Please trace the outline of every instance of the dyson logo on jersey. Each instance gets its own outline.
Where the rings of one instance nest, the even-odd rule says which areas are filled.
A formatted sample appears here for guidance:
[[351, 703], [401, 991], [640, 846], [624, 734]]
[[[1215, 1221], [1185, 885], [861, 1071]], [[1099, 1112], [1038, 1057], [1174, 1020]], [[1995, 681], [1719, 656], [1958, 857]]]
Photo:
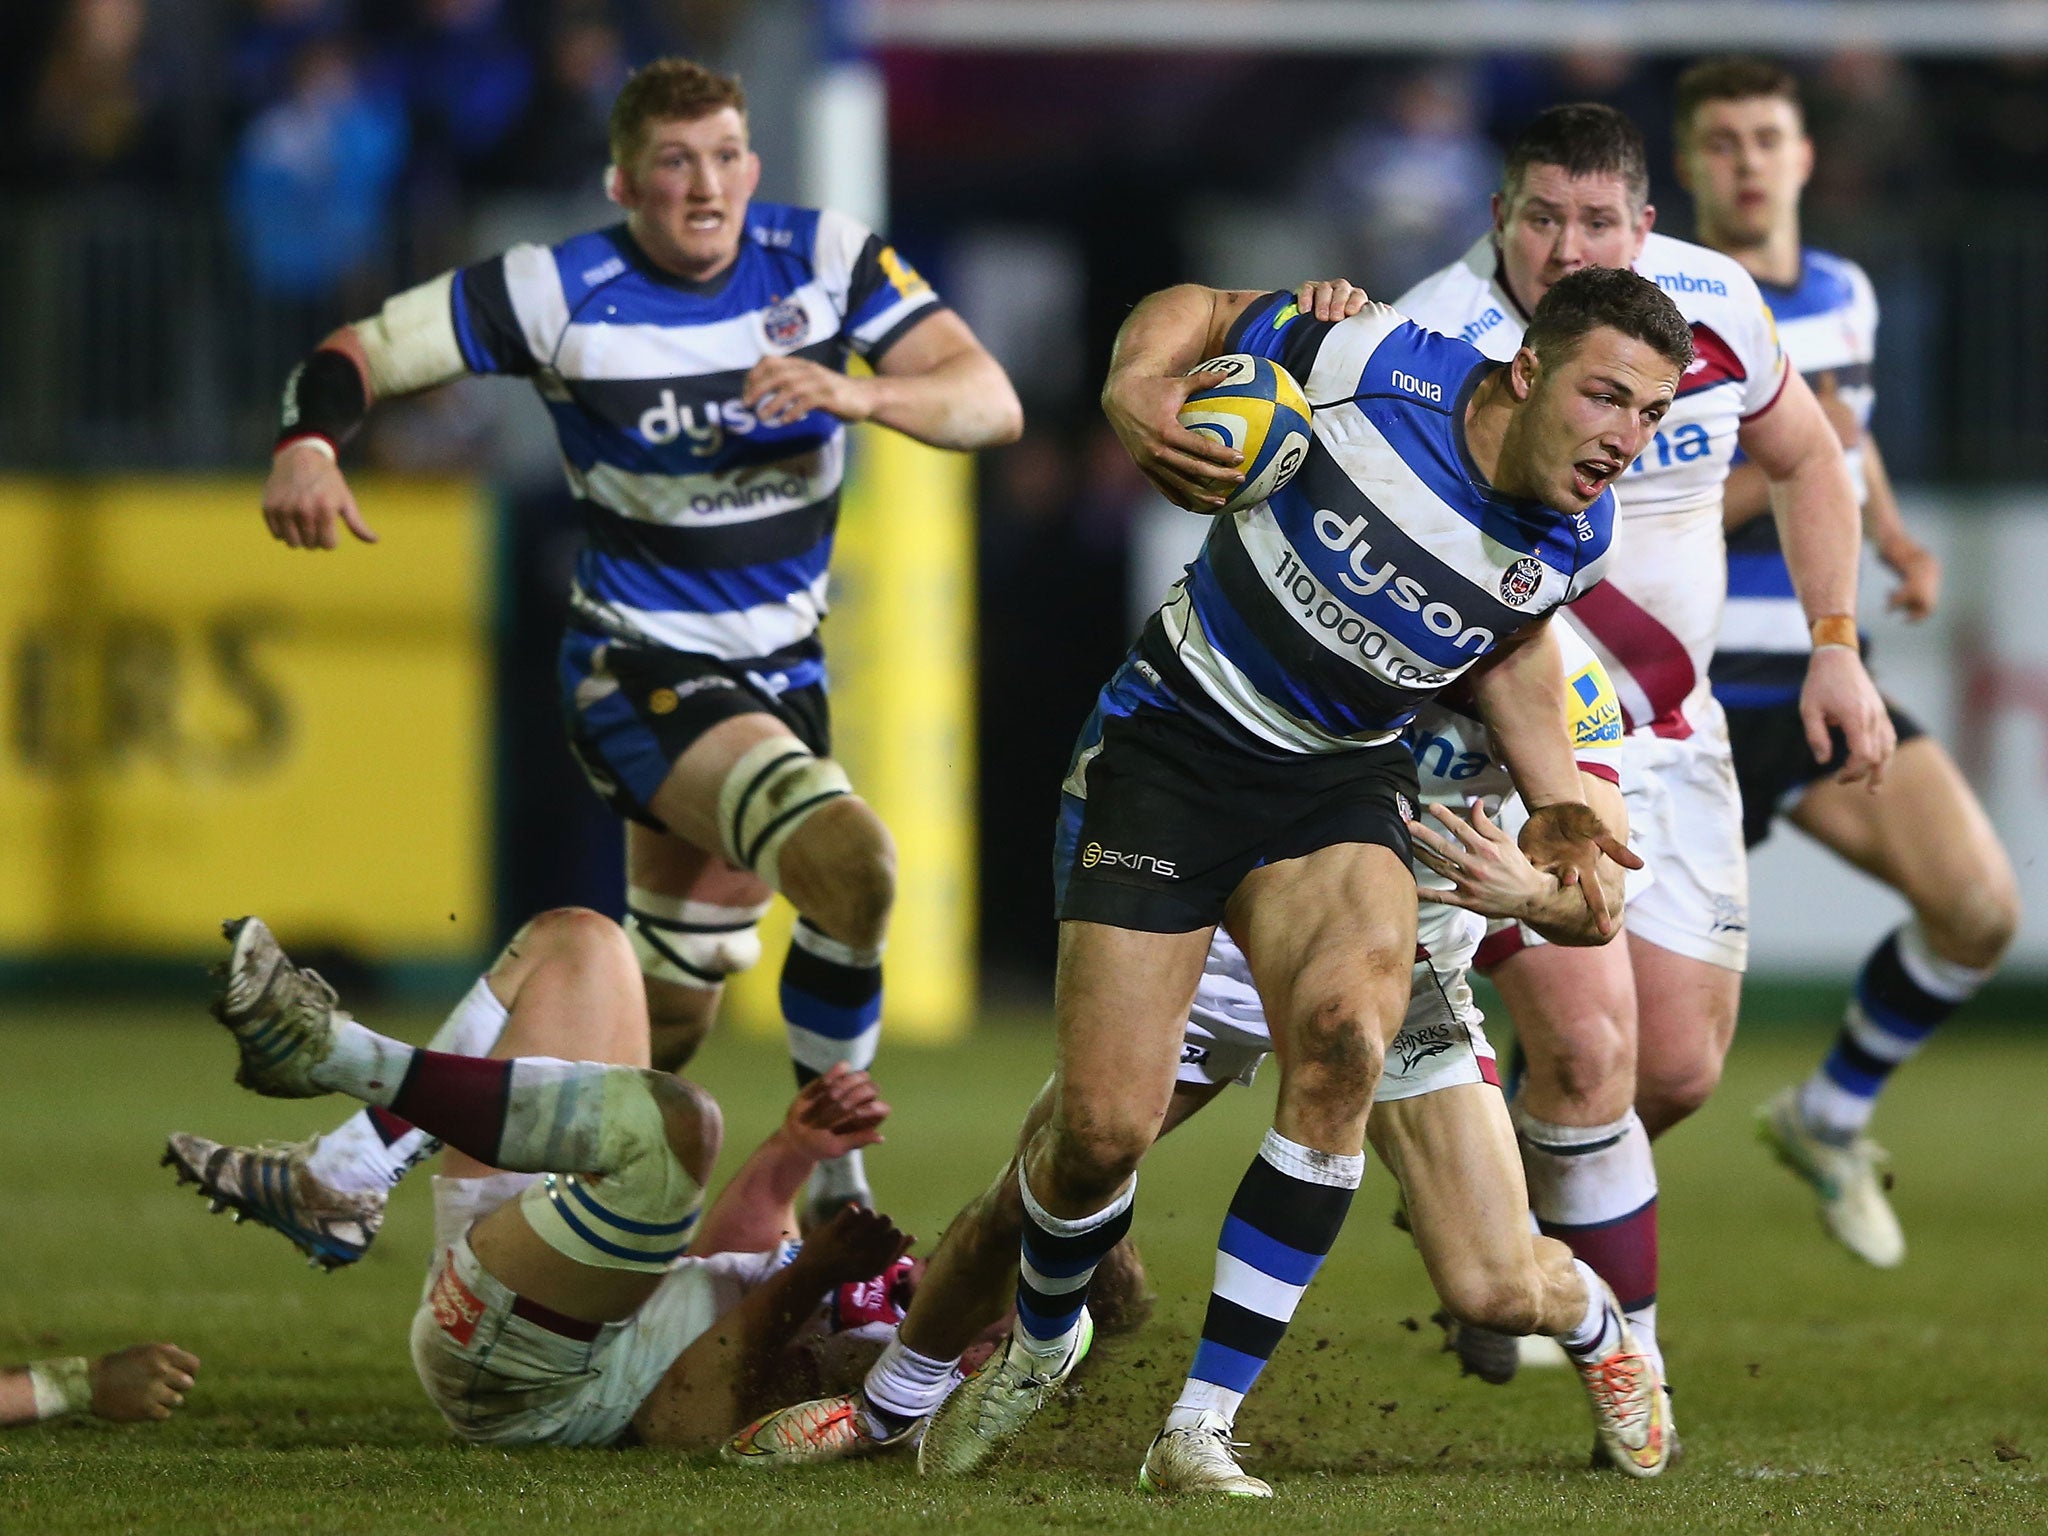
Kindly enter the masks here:
[[1339, 573], [1338, 582], [1353, 594], [1370, 597], [1383, 591], [1396, 606], [1419, 615], [1430, 632], [1446, 638], [1454, 637], [1457, 649], [1471, 648], [1482, 654], [1494, 644], [1494, 632], [1479, 626], [1467, 626], [1460, 612], [1448, 603], [1432, 599], [1426, 586], [1415, 577], [1398, 574], [1392, 561], [1384, 561], [1375, 569], [1370, 569], [1371, 544], [1363, 537], [1369, 520], [1362, 514], [1348, 521], [1332, 510], [1320, 509], [1314, 514], [1313, 527], [1319, 541], [1330, 549], [1346, 556], [1348, 570]]
[[639, 434], [651, 445], [660, 446], [688, 437], [693, 455], [710, 458], [720, 450], [727, 434], [746, 435], [756, 430], [759, 423], [754, 413], [740, 399], [706, 402], [700, 406], [678, 405], [673, 389], [663, 388], [658, 403], [643, 412], [638, 421]]

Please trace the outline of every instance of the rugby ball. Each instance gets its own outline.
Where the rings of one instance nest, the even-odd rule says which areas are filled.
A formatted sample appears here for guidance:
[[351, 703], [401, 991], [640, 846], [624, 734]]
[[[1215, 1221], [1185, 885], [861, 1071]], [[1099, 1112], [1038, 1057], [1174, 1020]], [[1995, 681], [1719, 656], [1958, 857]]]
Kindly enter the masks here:
[[1288, 481], [1306, 459], [1311, 439], [1311, 409], [1299, 384], [1284, 368], [1266, 358], [1238, 352], [1202, 362], [1192, 373], [1225, 373], [1225, 381], [1193, 392], [1178, 412], [1181, 425], [1242, 452], [1245, 479], [1216, 515], [1229, 515], [1263, 502]]

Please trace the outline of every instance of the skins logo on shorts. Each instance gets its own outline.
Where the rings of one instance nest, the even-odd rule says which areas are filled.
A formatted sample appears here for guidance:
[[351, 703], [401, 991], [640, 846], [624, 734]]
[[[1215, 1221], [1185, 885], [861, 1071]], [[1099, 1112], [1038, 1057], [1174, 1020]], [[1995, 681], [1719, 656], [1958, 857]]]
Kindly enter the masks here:
[[468, 1347], [485, 1310], [483, 1303], [464, 1285], [451, 1260], [445, 1263], [430, 1295], [429, 1302], [437, 1324], [460, 1346]]
[[801, 302], [793, 298], [776, 302], [763, 312], [763, 325], [766, 338], [773, 347], [790, 347], [799, 343], [809, 330], [809, 317]]
[[648, 695], [647, 706], [649, 711], [656, 715], [666, 715], [672, 713], [679, 705], [679, 696], [674, 690], [665, 687], [656, 689]]
[[1500, 584], [1500, 595], [1503, 602], [1517, 609], [1525, 607], [1535, 596], [1541, 584], [1544, 567], [1535, 557], [1525, 555], [1515, 560], [1503, 574]]
[[1081, 849], [1080, 864], [1085, 869], [1092, 869], [1102, 866], [1125, 869], [1169, 879], [1177, 878], [1177, 866], [1175, 862], [1140, 853], [1128, 853], [1107, 848], [1098, 842], [1092, 840]]

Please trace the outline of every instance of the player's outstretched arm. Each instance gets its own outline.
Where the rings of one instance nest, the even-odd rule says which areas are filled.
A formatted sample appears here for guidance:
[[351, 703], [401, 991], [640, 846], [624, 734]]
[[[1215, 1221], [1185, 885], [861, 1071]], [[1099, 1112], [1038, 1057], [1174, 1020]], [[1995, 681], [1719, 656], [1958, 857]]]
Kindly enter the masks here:
[[[1451, 891], [1421, 886], [1417, 893], [1424, 902], [1459, 907], [1490, 918], [1524, 921], [1552, 944], [1592, 947], [1609, 941], [1613, 934], [1601, 932], [1583, 886], [1569, 886], [1532, 864], [1506, 829], [1487, 816], [1481, 803], [1473, 802], [1469, 820], [1444, 806], [1429, 807], [1437, 826], [1410, 821], [1416, 857], [1438, 875], [1453, 882]], [[1627, 812], [1618, 789], [1604, 780], [1581, 775], [1589, 807], [1619, 840], [1626, 839]], [[1625, 872], [1612, 859], [1601, 857], [1597, 877], [1610, 910], [1620, 910], [1625, 896]]]
[[200, 1363], [197, 1357], [173, 1344], [160, 1343], [132, 1346], [89, 1361], [82, 1357], [39, 1362], [30, 1366], [0, 1370], [0, 1428], [87, 1412], [111, 1422], [135, 1422], [167, 1419], [192, 1388]]
[[1211, 513], [1220, 508], [1243, 478], [1241, 453], [1179, 424], [1178, 411], [1194, 391], [1222, 381], [1218, 374], [1189, 375], [1188, 369], [1221, 352], [1231, 324], [1260, 294], [1248, 291], [1222, 291], [1190, 284], [1159, 291], [1138, 303], [1119, 331], [1101, 398], [1104, 414], [1140, 470], [1173, 503], [1193, 512]]
[[1773, 483], [1772, 501], [1787, 565], [1816, 643], [1801, 698], [1801, 713], [1810, 749], [1819, 763], [1831, 757], [1830, 727], [1842, 730], [1850, 752], [1839, 781], [1878, 781], [1896, 743], [1885, 706], [1859, 659], [1855, 627], [1857, 563], [1860, 555], [1860, 515], [1837, 432], [1805, 381], [1794, 373], [1773, 406], [1743, 424], [1739, 444]]
[[767, 357], [750, 369], [741, 397], [765, 426], [786, 425], [817, 409], [849, 422], [872, 420], [935, 447], [972, 451], [1015, 442], [1023, 427], [1022, 409], [1006, 373], [957, 314], [937, 309], [883, 353], [872, 375], [857, 378], [799, 357]]
[[1472, 677], [1474, 701], [1531, 813], [1518, 842], [1534, 865], [1556, 876], [1564, 886], [1582, 885], [1601, 935], [1613, 933], [1618, 910], [1597, 878], [1602, 854], [1631, 869], [1642, 863], [1585, 805], [1580, 775], [1565, 722], [1569, 718], [1560, 650], [1547, 617], [1504, 643]]
[[781, 1126], [762, 1143], [718, 1196], [701, 1222], [689, 1250], [694, 1257], [723, 1252], [764, 1252], [797, 1233], [793, 1203], [818, 1163], [884, 1140], [880, 1127], [890, 1112], [867, 1073], [839, 1064], [798, 1091]]
[[292, 548], [335, 549], [341, 524], [363, 543], [378, 538], [364, 520], [337, 462], [338, 449], [357, 432], [375, 402], [436, 387], [469, 371], [455, 328], [452, 293], [454, 274], [446, 274], [390, 298], [376, 316], [344, 326], [327, 337], [293, 369], [285, 385], [271, 471], [264, 490], [263, 513], [271, 535]]

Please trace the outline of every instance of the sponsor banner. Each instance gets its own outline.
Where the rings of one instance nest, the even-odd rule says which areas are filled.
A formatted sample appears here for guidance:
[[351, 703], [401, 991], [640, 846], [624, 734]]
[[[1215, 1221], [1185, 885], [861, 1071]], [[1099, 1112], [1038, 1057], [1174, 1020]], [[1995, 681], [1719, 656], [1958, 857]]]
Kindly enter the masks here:
[[[974, 1015], [976, 998], [975, 733], [974, 505], [971, 456], [931, 449], [885, 429], [849, 428], [850, 454], [830, 590], [832, 611], [823, 631], [830, 669], [835, 752], [856, 788], [887, 824], [897, 845], [898, 890], [885, 961], [885, 1037], [935, 1042], [961, 1038]], [[773, 958], [728, 984], [731, 1011], [752, 1028], [780, 1033], [776, 962]], [[766, 956], [781, 956], [792, 915], [780, 899], [763, 927]]]
[[67, 953], [154, 958], [214, 953], [220, 919], [259, 911], [298, 947], [343, 946], [372, 960], [460, 960], [489, 940], [489, 511], [477, 490], [465, 483], [364, 478], [355, 488], [383, 542], [319, 555], [284, 550], [262, 528], [257, 478], [156, 477], [0, 481], [0, 636], [5, 645], [8, 730], [0, 761], [0, 953], [16, 958]]

